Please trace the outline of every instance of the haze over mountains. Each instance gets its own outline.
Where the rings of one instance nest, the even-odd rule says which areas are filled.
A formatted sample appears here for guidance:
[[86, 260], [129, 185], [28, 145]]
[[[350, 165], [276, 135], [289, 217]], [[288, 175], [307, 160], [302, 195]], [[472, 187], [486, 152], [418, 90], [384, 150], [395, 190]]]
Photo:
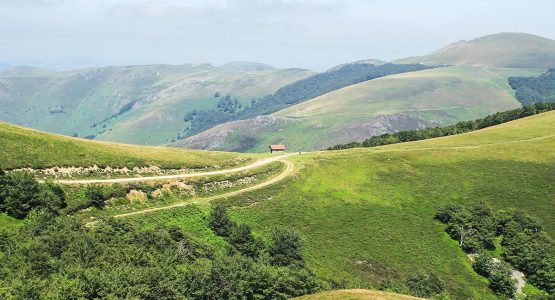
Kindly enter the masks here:
[[[519, 33], [501, 33], [466, 41], [457, 42], [428, 55], [397, 60], [395, 64], [419, 63], [439, 67], [434, 69], [387, 76], [354, 84], [312, 99], [305, 98], [269, 115], [255, 116], [249, 115], [248, 119], [219, 125], [190, 137], [191, 120], [184, 120], [188, 114], [194, 116], [197, 111], [216, 112], [224, 109], [230, 120], [241, 119], [241, 112], [265, 96], [315, 73], [300, 69], [276, 69], [261, 63], [234, 62], [215, 67], [209, 64], [173, 66], [159, 65], [97, 68], [60, 72], [53, 72], [35, 68], [17, 67], [0, 74], [0, 120], [57, 133], [110, 141], [156, 145], [172, 143], [181, 147], [242, 151], [263, 151], [269, 143], [285, 143], [293, 150], [321, 149], [335, 144], [365, 139], [373, 135], [402, 130], [449, 124], [520, 106], [508, 82], [510, 76], [538, 76], [548, 68], [555, 66], [555, 41], [534, 35]], [[368, 59], [350, 64], [384, 65], [381, 60]]]

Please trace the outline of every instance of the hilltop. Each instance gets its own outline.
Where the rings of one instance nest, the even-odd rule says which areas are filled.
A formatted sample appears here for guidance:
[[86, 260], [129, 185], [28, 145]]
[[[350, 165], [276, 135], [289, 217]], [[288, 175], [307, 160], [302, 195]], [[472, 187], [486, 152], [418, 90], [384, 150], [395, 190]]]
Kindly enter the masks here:
[[548, 68], [555, 67], [555, 41], [539, 36], [523, 33], [500, 33], [489, 35], [468, 41], [460, 41], [449, 45], [428, 55], [398, 60], [397, 63], [418, 63], [436, 65], [457, 65], [491, 67], [526, 68]]

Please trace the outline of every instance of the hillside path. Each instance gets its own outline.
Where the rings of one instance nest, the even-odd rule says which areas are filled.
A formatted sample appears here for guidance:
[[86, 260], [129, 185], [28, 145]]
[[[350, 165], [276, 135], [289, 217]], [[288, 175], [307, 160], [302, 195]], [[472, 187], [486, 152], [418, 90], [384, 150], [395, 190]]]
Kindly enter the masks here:
[[140, 215], [163, 210], [166, 210], [198, 203], [207, 202], [218, 199], [225, 198], [242, 194], [251, 191], [259, 189], [271, 185], [280, 181], [286, 178], [293, 172], [294, 166], [292, 162], [281, 159], [294, 154], [288, 154], [272, 160], [273, 161], [278, 160], [282, 162], [286, 165], [286, 169], [281, 173], [277, 176], [253, 186], [247, 187], [243, 189], [238, 190], [222, 194], [204, 198], [200, 198], [195, 200], [177, 203], [166, 206], [160, 207], [149, 208], [127, 213], [113, 215], [114, 218], [123, 218], [131, 216]]
[[138, 177], [117, 178], [111, 179], [95, 179], [73, 180], [54, 180], [54, 182], [61, 184], [84, 184], [107, 183], [117, 183], [134, 182], [158, 180], [189, 178], [209, 176], [216, 175], [220, 175], [239, 172], [253, 169], [296, 154], [298, 153], [291, 153], [287, 154], [260, 159], [251, 164], [244, 166], [231, 169], [203, 172], [182, 174], [154, 176]]

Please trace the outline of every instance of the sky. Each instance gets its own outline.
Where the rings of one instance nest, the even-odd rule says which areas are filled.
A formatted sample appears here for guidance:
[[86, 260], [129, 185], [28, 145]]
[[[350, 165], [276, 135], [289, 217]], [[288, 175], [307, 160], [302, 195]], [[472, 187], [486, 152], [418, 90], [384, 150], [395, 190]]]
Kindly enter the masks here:
[[232, 61], [249, 61], [265, 63], [281, 68], [297, 67], [321, 71], [339, 64], [370, 58], [389, 60], [426, 54], [455, 41], [471, 39], [499, 32], [525, 32], [555, 39], [555, 0], [418, 0], [147, 0], [0, 0], [0, 63], [33, 65], [62, 69], [90, 66], [111, 65], [151, 64], [159, 63], [174, 64], [209, 62], [216, 65]]

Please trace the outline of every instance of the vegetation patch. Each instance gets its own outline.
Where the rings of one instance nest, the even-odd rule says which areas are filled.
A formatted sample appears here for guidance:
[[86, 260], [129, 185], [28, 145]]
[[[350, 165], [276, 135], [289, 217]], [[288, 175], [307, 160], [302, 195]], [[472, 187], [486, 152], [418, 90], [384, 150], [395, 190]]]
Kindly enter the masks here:
[[477, 120], [460, 122], [450, 126], [430, 128], [425, 129], [400, 131], [395, 133], [376, 136], [369, 138], [362, 142], [353, 142], [346, 144], [338, 145], [328, 148], [328, 150], [339, 150], [360, 147], [375, 147], [385, 145], [442, 137], [465, 133], [493, 126], [545, 112], [555, 110], [555, 102], [540, 102], [521, 108], [497, 113]]
[[540, 102], [551, 102], [555, 101], [555, 69], [550, 69], [538, 77], [509, 77], [509, 83], [516, 93], [516, 99], [525, 106]]

